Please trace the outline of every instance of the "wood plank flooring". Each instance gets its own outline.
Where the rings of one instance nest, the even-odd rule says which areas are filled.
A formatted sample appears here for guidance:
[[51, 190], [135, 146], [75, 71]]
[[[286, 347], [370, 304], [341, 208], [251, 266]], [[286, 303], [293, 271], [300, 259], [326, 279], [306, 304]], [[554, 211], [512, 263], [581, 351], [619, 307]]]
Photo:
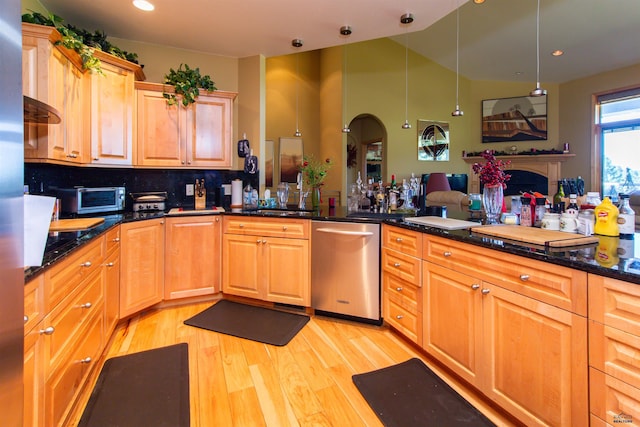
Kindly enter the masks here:
[[[420, 358], [452, 385], [455, 389], [499, 426], [512, 425], [491, 408], [478, 401], [388, 328], [315, 316], [287, 346], [280, 347], [263, 344], [184, 325], [182, 321], [211, 306], [212, 301], [145, 312], [119, 325], [101, 363], [107, 358], [183, 342], [189, 344], [191, 423], [192, 427], [227, 426], [378, 426], [382, 425], [350, 379], [352, 375], [389, 366], [414, 357]], [[77, 425], [99, 371], [97, 368], [92, 380], [82, 396], [70, 420], [70, 425]]]

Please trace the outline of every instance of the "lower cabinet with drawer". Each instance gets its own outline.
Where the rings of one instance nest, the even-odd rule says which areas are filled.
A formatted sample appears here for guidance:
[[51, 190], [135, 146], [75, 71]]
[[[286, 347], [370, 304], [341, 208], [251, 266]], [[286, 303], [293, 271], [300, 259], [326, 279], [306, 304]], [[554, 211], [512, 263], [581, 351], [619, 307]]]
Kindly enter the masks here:
[[25, 340], [24, 363], [25, 403], [24, 425], [35, 426], [64, 426], [71, 410], [105, 344], [105, 296], [107, 276], [104, 266], [106, 251], [105, 236], [100, 236], [75, 251], [45, 272], [25, 285]]
[[589, 329], [590, 405], [592, 425], [612, 426], [619, 425], [640, 425], [640, 363], [638, 362], [640, 353], [640, 286], [614, 279], [590, 274], [588, 278], [589, 294]]
[[310, 250], [309, 243], [310, 225], [309, 220], [299, 219], [286, 219], [256, 218], [236, 216], [231, 216], [223, 218], [222, 263], [222, 288], [224, 293], [266, 301], [310, 307]]

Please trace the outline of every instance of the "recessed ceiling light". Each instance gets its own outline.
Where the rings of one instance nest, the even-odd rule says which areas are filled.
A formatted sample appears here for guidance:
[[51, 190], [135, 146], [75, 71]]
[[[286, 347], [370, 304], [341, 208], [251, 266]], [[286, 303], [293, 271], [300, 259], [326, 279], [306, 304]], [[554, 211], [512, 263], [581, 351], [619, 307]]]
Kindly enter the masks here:
[[133, 4], [135, 7], [144, 11], [153, 11], [155, 7], [154, 6], [153, 4], [146, 0], [133, 0]]
[[474, 3], [477, 4], [483, 4], [485, 0], [474, 0]]
[[553, 56], [561, 56], [565, 53], [561, 50], [554, 50], [552, 53]]

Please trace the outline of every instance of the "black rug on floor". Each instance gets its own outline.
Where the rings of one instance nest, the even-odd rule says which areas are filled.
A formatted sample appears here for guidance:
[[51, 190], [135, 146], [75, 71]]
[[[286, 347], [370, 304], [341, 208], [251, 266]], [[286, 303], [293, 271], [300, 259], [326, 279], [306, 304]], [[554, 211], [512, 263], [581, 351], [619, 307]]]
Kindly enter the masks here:
[[309, 320], [308, 316], [291, 313], [233, 302], [228, 300], [220, 300], [216, 304], [202, 312], [183, 322], [188, 325], [255, 341], [278, 346], [284, 346], [300, 331]]
[[423, 426], [446, 427], [471, 426], [496, 426], [476, 409], [432, 371], [420, 359], [414, 358], [402, 363], [367, 373], [352, 376], [354, 383], [383, 424], [388, 427]]
[[189, 375], [188, 345], [184, 343], [107, 359], [105, 363], [79, 423], [77, 427], [100, 427], [105, 426], [132, 427], [149, 426], [190, 427]]

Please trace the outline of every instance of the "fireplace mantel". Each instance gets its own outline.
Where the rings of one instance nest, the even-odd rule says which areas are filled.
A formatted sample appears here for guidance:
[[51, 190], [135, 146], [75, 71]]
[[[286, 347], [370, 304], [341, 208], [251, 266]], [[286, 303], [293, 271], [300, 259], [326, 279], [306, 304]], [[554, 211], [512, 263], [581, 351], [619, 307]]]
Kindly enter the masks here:
[[[557, 181], [562, 179], [561, 168], [561, 163], [575, 156], [575, 154], [542, 154], [538, 155], [513, 155], [497, 156], [495, 158], [511, 162], [505, 169], [523, 170], [540, 174], [548, 177], [548, 188], [547, 195], [554, 195], [557, 191]], [[480, 193], [480, 186], [478, 176], [474, 173], [472, 168], [474, 163], [484, 163], [484, 158], [479, 156], [470, 156], [462, 158], [469, 166], [469, 193]]]

